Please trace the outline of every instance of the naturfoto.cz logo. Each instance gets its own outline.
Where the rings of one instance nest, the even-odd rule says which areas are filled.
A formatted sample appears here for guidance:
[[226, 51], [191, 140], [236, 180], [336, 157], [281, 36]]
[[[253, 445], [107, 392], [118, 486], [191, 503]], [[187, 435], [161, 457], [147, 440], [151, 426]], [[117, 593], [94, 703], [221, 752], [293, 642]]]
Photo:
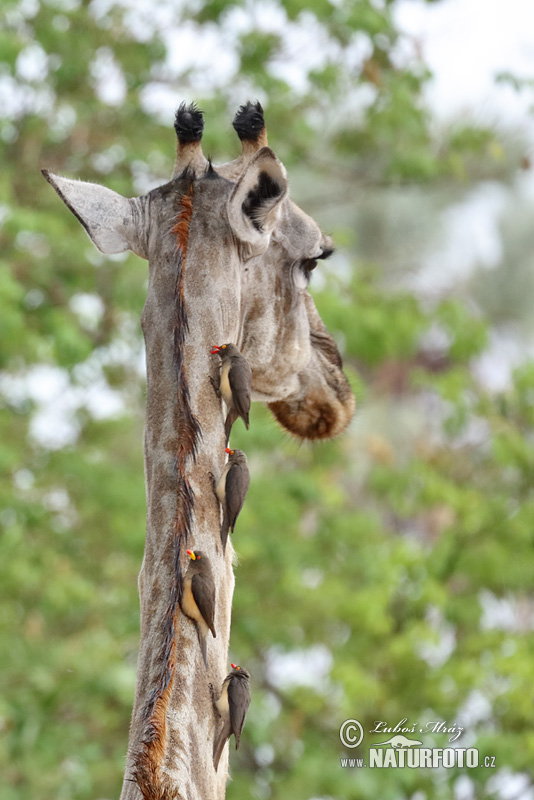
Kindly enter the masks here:
[[[478, 749], [474, 748], [448, 747], [424, 747], [422, 740], [408, 737], [405, 733], [438, 733], [449, 734], [448, 743], [456, 741], [464, 730], [456, 725], [450, 726], [442, 721], [427, 722], [424, 726], [407, 725], [408, 720], [405, 718], [393, 727], [388, 727], [386, 722], [377, 721], [369, 733], [394, 734], [385, 741], [376, 742], [369, 749], [368, 758], [340, 758], [342, 768], [397, 768], [401, 767], [416, 768], [453, 768], [457, 767], [476, 768], [480, 766], [493, 769], [496, 765], [494, 756], [486, 756], [481, 760]], [[362, 724], [358, 720], [350, 719], [342, 723], [339, 733], [342, 744], [348, 748], [357, 748], [362, 742], [365, 735]]]

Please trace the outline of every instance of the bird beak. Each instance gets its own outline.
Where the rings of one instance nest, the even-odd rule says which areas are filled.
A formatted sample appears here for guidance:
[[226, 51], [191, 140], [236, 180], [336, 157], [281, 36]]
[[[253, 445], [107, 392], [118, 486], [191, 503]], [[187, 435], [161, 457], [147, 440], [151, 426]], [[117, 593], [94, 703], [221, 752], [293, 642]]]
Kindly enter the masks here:
[[229, 454], [231, 453], [231, 449], [228, 447], [226, 447], [225, 450], [226, 453]]
[[231, 667], [234, 669], [237, 669], [237, 665], [233, 664], [234, 663], [231, 663]]
[[219, 347], [221, 346], [212, 346], [211, 354], [219, 354], [221, 348]]
[[186, 550], [187, 554], [189, 555], [192, 560], [196, 560], [196, 558], [195, 553], [191, 550]]

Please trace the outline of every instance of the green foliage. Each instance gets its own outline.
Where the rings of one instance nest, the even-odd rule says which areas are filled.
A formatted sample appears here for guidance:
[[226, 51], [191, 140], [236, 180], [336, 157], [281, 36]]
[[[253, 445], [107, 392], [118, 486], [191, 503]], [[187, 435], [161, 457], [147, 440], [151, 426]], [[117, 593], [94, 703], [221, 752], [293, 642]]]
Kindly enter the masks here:
[[[40, 167], [98, 182], [130, 196], [171, 175], [174, 143], [171, 114], [164, 126], [146, 112], [142, 92], [151, 80], [176, 87], [176, 103], [195, 97], [206, 112], [205, 151], [220, 160], [235, 156], [237, 144], [229, 123], [237, 103], [257, 93], [267, 109], [271, 143], [289, 166], [308, 165], [365, 203], [365, 186], [471, 180], [472, 176], [504, 175], [510, 164], [496, 133], [476, 127], [456, 127], [437, 147], [421, 94], [430, 73], [418, 58], [403, 67], [391, 56], [402, 37], [395, 27], [391, 2], [286, 0], [279, 5], [283, 26], [268, 31], [252, 21], [235, 40], [237, 72], [226, 88], [200, 96], [189, 70], [167, 77], [165, 31], [147, 19], [141, 36], [127, 4], [99, 4], [6, 0], [0, 12], [0, 76], [11, 79], [19, 106], [0, 109], [0, 370], [0, 664], [0, 768], [3, 800], [83, 800], [119, 796], [134, 686], [138, 630], [137, 576], [143, 552], [145, 505], [142, 460], [143, 381], [139, 370], [141, 335], [138, 321], [146, 289], [146, 265], [137, 258], [103, 259], [39, 174]], [[359, 404], [355, 421], [346, 437], [312, 447], [289, 440], [263, 407], [254, 407], [250, 433], [236, 425], [236, 443], [250, 454], [252, 485], [233, 539], [239, 555], [230, 655], [251, 669], [254, 697], [240, 751], [233, 755], [229, 797], [385, 799], [452, 797], [459, 772], [342, 770], [338, 759], [349, 754], [340, 744], [337, 730], [345, 718], [357, 717], [368, 731], [377, 721], [445, 719], [452, 724], [476, 691], [488, 699], [490, 715], [467, 726], [482, 755], [496, 755], [498, 766], [531, 774], [534, 755], [532, 688], [532, 603], [534, 366], [518, 369], [508, 391], [490, 395], [473, 377], [472, 366], [489, 342], [488, 320], [457, 299], [442, 298], [429, 307], [410, 292], [385, 289], [381, 265], [354, 262], [343, 280], [329, 276], [315, 295], [320, 312], [341, 346]], [[285, 31], [310, 21], [319, 28], [326, 59], [310, 67], [298, 87], [281, 76], [280, 61], [289, 60]], [[173, 4], [173, 25], [192, 20], [202, 30], [220, 30], [245, 3], [215, 0], [199, 4]], [[68, 385], [71, 409], [57, 393], [56, 417], [47, 417], [46, 434], [69, 422], [72, 438], [53, 446], [35, 432], [50, 375]], [[327, 659], [314, 681], [273, 686], [273, 668], [295, 650], [304, 667]], [[111, 58], [124, 80], [124, 97], [115, 103], [102, 100], [94, 60]], [[94, 383], [121, 396], [125, 410], [101, 420], [85, 399]], [[46, 56], [42, 72], [25, 78], [20, 55], [34, 45]], [[514, 625], [504, 625], [486, 609], [500, 600], [516, 611]], [[488, 769], [468, 770], [477, 797], [485, 797]], [[348, 58], [358, 36], [368, 47], [358, 67]], [[353, 230], [336, 221], [339, 242], [354, 240]], [[85, 319], [78, 302], [86, 297], [99, 312]], [[322, 198], [320, 183], [306, 186], [306, 196]], [[443, 343], [436, 353], [427, 344], [437, 330]]]

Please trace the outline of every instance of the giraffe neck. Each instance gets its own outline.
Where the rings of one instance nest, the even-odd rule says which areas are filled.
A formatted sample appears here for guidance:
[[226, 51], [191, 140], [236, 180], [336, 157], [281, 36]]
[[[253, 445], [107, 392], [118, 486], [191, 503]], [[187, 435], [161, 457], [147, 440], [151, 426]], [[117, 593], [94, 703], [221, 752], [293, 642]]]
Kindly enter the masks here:
[[[208, 743], [213, 741], [215, 723], [208, 684], [220, 685], [227, 671], [227, 657], [234, 578], [231, 563], [231, 547], [224, 558], [220, 542], [220, 509], [209, 487], [208, 472], [219, 475], [224, 468], [224, 431], [221, 405], [208, 379], [219, 359], [210, 356], [211, 344], [222, 336], [225, 321], [213, 311], [218, 307], [203, 286], [210, 261], [193, 259], [190, 238], [202, 225], [192, 184], [175, 195], [169, 234], [158, 246], [157, 257], [151, 259], [149, 286], [142, 322], [147, 354], [147, 406], [145, 436], [145, 466], [147, 497], [147, 536], [140, 585], [142, 631], [135, 702], [131, 728], [127, 774], [122, 799], [166, 800], [172, 798], [224, 798], [225, 769], [214, 770]], [[209, 640], [209, 672], [205, 669], [193, 625], [180, 611], [179, 600], [186, 547], [202, 548], [209, 556], [217, 588], [215, 624], [218, 638]], [[201, 765], [192, 772], [189, 753], [196, 753]], [[194, 702], [195, 725], [191, 725], [191, 703]]]

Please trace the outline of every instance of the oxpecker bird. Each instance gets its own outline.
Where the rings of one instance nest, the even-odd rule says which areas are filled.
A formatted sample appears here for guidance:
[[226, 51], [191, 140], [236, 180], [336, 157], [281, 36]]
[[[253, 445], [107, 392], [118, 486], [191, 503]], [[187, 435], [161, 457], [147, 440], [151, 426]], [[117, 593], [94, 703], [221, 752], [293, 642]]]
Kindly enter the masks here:
[[217, 771], [221, 754], [227, 741], [233, 732], [237, 750], [239, 746], [240, 737], [244, 724], [247, 711], [249, 707], [251, 698], [249, 681], [250, 676], [247, 670], [232, 663], [232, 671], [225, 677], [218, 699], [213, 695], [214, 705], [219, 715], [223, 721], [223, 725], [214, 742], [214, 766]]
[[183, 595], [181, 601], [181, 607], [184, 614], [194, 622], [196, 627], [200, 646], [206, 668], [208, 667], [207, 652], [207, 635], [209, 630], [216, 637], [214, 625], [215, 595], [215, 584], [209, 560], [202, 551], [186, 550], [191, 560], [184, 579]]
[[242, 450], [226, 448], [229, 458], [216, 487], [216, 493], [223, 510], [223, 519], [220, 532], [223, 549], [223, 553], [225, 552], [229, 529], [233, 533], [237, 518], [243, 506], [250, 482], [250, 478], [246, 456]]
[[214, 387], [218, 393], [223, 399], [227, 407], [227, 415], [225, 423], [226, 445], [228, 444], [231, 428], [236, 419], [240, 416], [243, 420], [248, 430], [249, 426], [249, 415], [251, 395], [252, 371], [247, 361], [234, 344], [229, 343], [213, 347], [210, 353], [219, 355], [222, 361], [222, 366], [219, 387]]

